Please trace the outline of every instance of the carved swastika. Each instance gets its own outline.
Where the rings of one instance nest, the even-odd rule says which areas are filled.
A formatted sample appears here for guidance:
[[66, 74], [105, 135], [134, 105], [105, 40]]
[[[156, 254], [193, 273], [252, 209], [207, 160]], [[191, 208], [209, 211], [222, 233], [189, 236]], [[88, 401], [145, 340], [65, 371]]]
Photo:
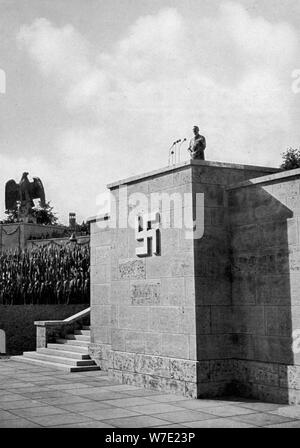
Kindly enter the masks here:
[[142, 246], [136, 248], [136, 255], [140, 257], [145, 257], [153, 255], [160, 256], [160, 212], [154, 212], [153, 213], [142, 215], [144, 216], [136, 216], [135, 229], [136, 240], [139, 242], [143, 242]]

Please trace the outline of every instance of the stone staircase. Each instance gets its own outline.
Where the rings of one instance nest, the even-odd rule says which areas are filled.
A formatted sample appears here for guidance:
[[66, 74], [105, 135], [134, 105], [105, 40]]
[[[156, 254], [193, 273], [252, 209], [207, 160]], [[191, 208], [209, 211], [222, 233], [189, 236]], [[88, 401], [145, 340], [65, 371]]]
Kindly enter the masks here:
[[74, 334], [67, 334], [64, 339], [56, 339], [56, 343], [48, 343], [46, 348], [39, 348], [33, 352], [24, 352], [22, 356], [14, 356], [10, 359], [20, 362], [29, 363], [46, 367], [50, 367], [71, 372], [80, 372], [96, 370], [101, 370], [91, 358], [88, 353], [88, 347], [90, 343], [90, 326], [82, 326], [82, 329], [74, 331]]

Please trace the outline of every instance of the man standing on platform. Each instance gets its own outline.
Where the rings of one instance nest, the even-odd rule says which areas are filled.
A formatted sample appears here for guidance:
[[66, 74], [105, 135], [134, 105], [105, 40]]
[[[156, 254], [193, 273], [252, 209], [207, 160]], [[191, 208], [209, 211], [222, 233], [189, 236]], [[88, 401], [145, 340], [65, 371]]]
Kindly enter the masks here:
[[206, 148], [206, 141], [205, 137], [199, 134], [199, 128], [198, 126], [194, 126], [193, 131], [195, 136], [190, 142], [190, 144], [188, 150], [191, 154], [191, 158], [194, 159], [201, 160], [205, 160], [204, 152]]

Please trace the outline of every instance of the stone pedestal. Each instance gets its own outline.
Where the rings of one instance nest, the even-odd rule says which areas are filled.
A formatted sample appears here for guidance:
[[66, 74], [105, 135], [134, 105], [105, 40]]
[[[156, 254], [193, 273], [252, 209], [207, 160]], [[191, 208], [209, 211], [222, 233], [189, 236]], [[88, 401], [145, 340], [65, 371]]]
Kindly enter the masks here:
[[[290, 207], [298, 208], [300, 180], [294, 181], [293, 195], [286, 192], [287, 180], [286, 173], [273, 174], [279, 170], [267, 168], [198, 161], [190, 161], [180, 165], [117, 182], [108, 186], [113, 197], [112, 214], [104, 219], [91, 219], [91, 338], [90, 353], [104, 369], [121, 382], [184, 395], [191, 398], [219, 396], [228, 393], [237, 393], [273, 401], [290, 402], [299, 400], [298, 355], [292, 351], [294, 333], [300, 326], [300, 314], [297, 301], [298, 287], [298, 221], [291, 218], [294, 214]], [[294, 390], [289, 384], [290, 377], [296, 375]], [[189, 224], [194, 219], [198, 225], [191, 232]], [[184, 225], [179, 227], [180, 215]], [[156, 251], [156, 238], [160, 243]], [[283, 264], [281, 273], [279, 259]]]

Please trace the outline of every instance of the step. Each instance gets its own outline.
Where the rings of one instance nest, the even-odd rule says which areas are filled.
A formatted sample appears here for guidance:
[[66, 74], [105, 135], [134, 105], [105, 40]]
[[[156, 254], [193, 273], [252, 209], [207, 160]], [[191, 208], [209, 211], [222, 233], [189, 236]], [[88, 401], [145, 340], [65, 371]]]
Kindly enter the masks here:
[[94, 366], [71, 366], [61, 363], [62, 364], [57, 363], [54, 363], [38, 359], [30, 358], [26, 358], [22, 356], [12, 356], [10, 359], [13, 361], [25, 363], [30, 364], [34, 364], [55, 369], [68, 371], [71, 372], [82, 372], [89, 371], [100, 370], [100, 367], [96, 365]]
[[90, 341], [78, 341], [75, 339], [56, 339], [56, 342], [59, 344], [69, 345], [73, 346], [82, 347], [86, 347], [88, 348], [90, 344]]
[[73, 345], [61, 343], [48, 343], [46, 348], [58, 350], [64, 352], [64, 351], [77, 353], [82, 354], [88, 354], [88, 348], [87, 346], [83, 346]]
[[91, 360], [92, 359], [84, 360], [80, 360], [68, 358], [63, 358], [51, 355], [41, 353], [37, 352], [24, 352], [23, 355], [26, 358], [40, 359], [40, 360], [52, 362], [61, 364], [61, 363], [73, 366], [86, 366], [95, 365], [95, 361]]
[[84, 325], [82, 327], [83, 330], [90, 330], [90, 326]]
[[90, 337], [90, 330], [75, 330], [74, 333], [76, 335], [86, 335]]
[[85, 353], [80, 353], [73, 351], [71, 351], [47, 348], [38, 348], [36, 353], [46, 354], [55, 356], [64, 357], [81, 360], [90, 359], [89, 355]]
[[67, 336], [66, 334], [66, 339], [71, 340], [86, 341], [90, 342], [90, 336], [88, 335], [82, 335], [72, 334], [68, 334]]
[[71, 339], [57, 339], [56, 342], [60, 344], [67, 344], [71, 346], [76, 346], [87, 347], [90, 345], [90, 341], [86, 341]]

